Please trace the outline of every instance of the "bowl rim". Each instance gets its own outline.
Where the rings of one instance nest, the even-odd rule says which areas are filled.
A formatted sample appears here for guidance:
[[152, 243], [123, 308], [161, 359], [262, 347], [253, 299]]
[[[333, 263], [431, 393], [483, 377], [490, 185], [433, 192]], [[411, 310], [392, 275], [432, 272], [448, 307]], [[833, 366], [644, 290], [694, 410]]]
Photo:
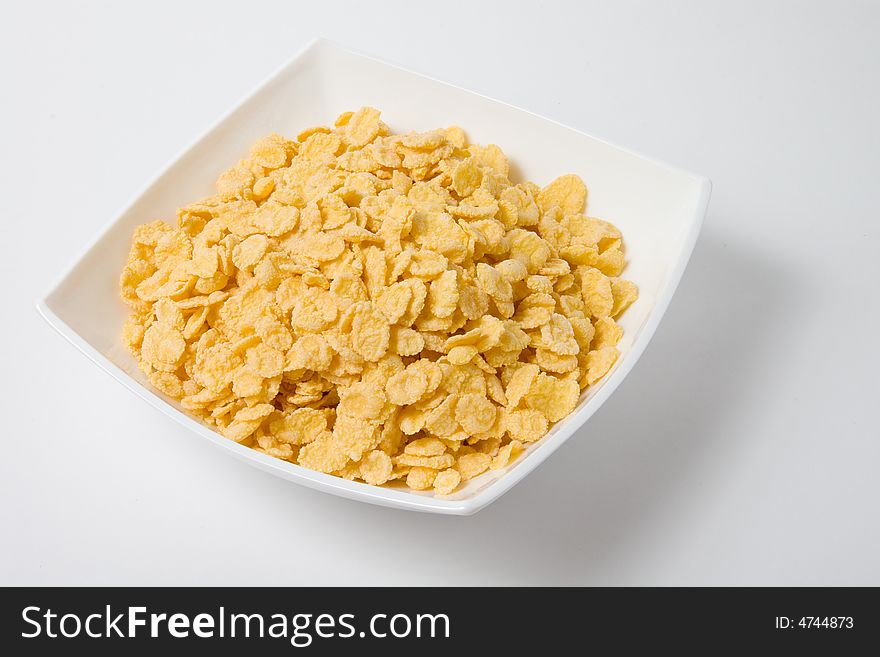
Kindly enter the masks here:
[[[308, 42], [235, 103], [164, 164], [85, 244], [52, 281], [45, 293], [35, 301], [36, 309], [49, 325], [94, 363], [130, 391], [170, 418], [238, 458], [267, 472], [313, 489], [360, 501], [400, 509], [450, 515], [471, 515], [498, 499], [541, 464], [596, 412], [634, 367], [653, 336], [669, 305], [689, 261], [707, 210], [712, 184], [709, 179], [571, 127], [523, 108], [415, 71], [403, 66], [353, 49], [323, 37], [316, 37]], [[97, 244], [172, 167], [239, 109], [309, 53], [322, 49], [334, 50], [368, 60], [489, 101], [594, 140], [692, 180], [698, 189], [689, 223], [678, 254], [668, 272], [666, 284], [657, 296], [654, 306], [627, 354], [604, 381], [587, 405], [562, 420], [555, 435], [539, 442], [535, 449], [518, 464], [472, 495], [455, 500], [422, 495], [403, 490], [350, 481], [265, 455], [226, 438], [174, 407], [155, 391], [144, 386], [91, 345], [50, 307], [51, 297]]]

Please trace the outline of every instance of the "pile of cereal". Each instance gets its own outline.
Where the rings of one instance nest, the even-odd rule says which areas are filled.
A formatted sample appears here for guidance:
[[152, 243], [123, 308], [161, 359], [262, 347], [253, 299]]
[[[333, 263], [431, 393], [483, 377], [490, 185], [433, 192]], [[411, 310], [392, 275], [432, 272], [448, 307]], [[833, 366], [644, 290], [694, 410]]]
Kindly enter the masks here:
[[295, 141], [273, 134], [254, 144], [249, 157], [219, 176], [217, 194], [179, 210], [177, 228], [158, 220], [138, 228], [120, 281], [123, 298], [132, 310], [123, 336], [152, 385], [228, 438], [269, 455], [319, 471], [378, 485], [402, 479], [410, 488], [444, 495], [486, 470], [502, 468], [574, 409], [582, 390], [602, 378], [615, 361], [622, 330], [614, 320], [638, 297], [636, 285], [619, 277], [625, 265], [621, 233], [609, 223], [584, 216], [587, 191], [579, 176], [563, 175], [545, 187], [509, 181], [508, 161], [498, 146], [469, 144], [459, 127], [393, 136], [372, 107], [340, 115], [334, 126], [304, 130]]

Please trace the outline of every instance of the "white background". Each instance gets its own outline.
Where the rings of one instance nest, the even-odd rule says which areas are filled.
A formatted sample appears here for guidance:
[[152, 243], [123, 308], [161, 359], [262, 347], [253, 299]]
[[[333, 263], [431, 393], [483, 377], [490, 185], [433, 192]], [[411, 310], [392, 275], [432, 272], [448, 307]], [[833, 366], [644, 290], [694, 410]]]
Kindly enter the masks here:
[[[0, 502], [0, 584], [600, 584], [611, 585], [880, 584], [880, 430], [877, 423], [880, 242], [878, 235], [880, 4], [868, 2], [569, 2], [314, 2], [306, 3], [114, 3], [16, 4], [0, 22], [2, 323]], [[426, 516], [363, 505], [301, 488], [233, 460], [125, 391], [51, 330], [35, 312], [32, 302], [103, 225], [182, 147], [310, 39], [318, 35], [528, 109], [712, 178], [715, 186], [705, 226], [682, 284], [653, 342], [627, 381], [575, 437], [505, 497], [472, 518]]]

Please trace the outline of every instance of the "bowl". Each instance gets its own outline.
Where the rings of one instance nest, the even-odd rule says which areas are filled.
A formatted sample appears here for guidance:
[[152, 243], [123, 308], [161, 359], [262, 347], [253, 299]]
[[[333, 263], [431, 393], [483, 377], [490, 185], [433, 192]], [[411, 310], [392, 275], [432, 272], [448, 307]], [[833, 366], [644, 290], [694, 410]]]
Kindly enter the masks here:
[[[250, 464], [294, 482], [348, 498], [401, 509], [457, 515], [472, 514], [499, 498], [576, 433], [630, 372], [653, 335], [685, 269], [707, 207], [711, 186], [709, 180], [627, 150], [518, 108], [318, 39], [312, 42], [178, 156], [136, 197], [82, 253], [36, 306], [48, 322], [84, 354], [137, 395], [196, 434]], [[588, 214], [613, 222], [623, 233], [629, 264], [623, 276], [639, 284], [640, 298], [619, 320], [625, 331], [620, 346], [620, 358], [603, 380], [588, 389], [574, 411], [507, 468], [482, 474], [446, 498], [401, 488], [376, 487], [324, 474], [261, 454], [227, 439], [184, 413], [177, 403], [151, 388], [119, 337], [127, 311], [118, 294], [118, 278], [125, 261], [134, 227], [157, 218], [173, 221], [177, 208], [213, 192], [213, 182], [224, 168], [242, 158], [256, 139], [272, 131], [291, 136], [308, 126], [330, 123], [339, 113], [366, 105], [377, 107], [393, 131], [426, 130], [454, 124], [462, 126], [473, 143], [499, 143], [511, 161], [511, 178], [544, 184], [564, 173], [578, 173], [589, 187]]]

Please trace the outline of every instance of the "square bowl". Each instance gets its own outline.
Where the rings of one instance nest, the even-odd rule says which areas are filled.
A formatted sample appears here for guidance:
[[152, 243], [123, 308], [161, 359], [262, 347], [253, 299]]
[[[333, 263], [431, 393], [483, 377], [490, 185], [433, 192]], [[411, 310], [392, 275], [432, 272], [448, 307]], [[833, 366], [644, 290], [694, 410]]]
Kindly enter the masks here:
[[[574, 434], [621, 383], [647, 345], [669, 303], [693, 249], [708, 202], [711, 185], [707, 179], [658, 162], [509, 105], [348, 50], [319, 38], [286, 64], [164, 169], [82, 254], [36, 306], [48, 322], [82, 352], [130, 390], [184, 426], [252, 465], [300, 484], [353, 499], [401, 509], [461, 515], [473, 514], [506, 492]], [[348, 481], [258, 453], [226, 438], [184, 413], [177, 403], [151, 388], [119, 337], [127, 311], [118, 294], [118, 277], [124, 265], [134, 227], [158, 218], [173, 219], [177, 208], [213, 192], [213, 182], [222, 170], [242, 157], [256, 139], [268, 133], [293, 134], [308, 126], [328, 123], [341, 112], [365, 105], [378, 107], [393, 131], [426, 130], [453, 124], [462, 126], [473, 143], [499, 143], [511, 161], [511, 178], [544, 184], [564, 173], [579, 173], [590, 190], [588, 214], [612, 221], [624, 235], [629, 263], [624, 276], [639, 285], [640, 297], [619, 320], [625, 333], [619, 346], [620, 358], [604, 379], [587, 390], [574, 411], [507, 468], [475, 477], [449, 497], [434, 498], [431, 494]]]

